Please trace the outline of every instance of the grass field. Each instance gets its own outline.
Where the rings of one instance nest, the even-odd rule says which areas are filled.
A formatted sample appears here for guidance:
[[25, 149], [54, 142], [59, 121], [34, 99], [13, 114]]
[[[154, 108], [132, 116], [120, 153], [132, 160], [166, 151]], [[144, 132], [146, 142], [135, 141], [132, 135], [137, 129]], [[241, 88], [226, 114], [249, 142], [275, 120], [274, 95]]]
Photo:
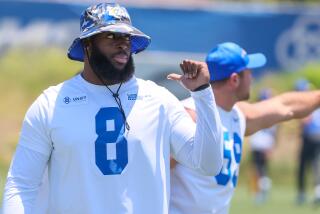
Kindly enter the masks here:
[[[49, 49], [45, 50], [31, 51], [16, 50], [8, 53], [0, 58], [0, 93], [1, 99], [0, 114], [0, 199], [2, 204], [3, 189], [8, 167], [16, 145], [22, 120], [27, 108], [40, 93], [44, 89], [51, 85], [54, 85], [70, 77], [81, 69], [81, 64], [72, 62], [66, 58], [64, 51], [55, 49]], [[316, 210], [309, 205], [298, 207], [294, 205], [295, 193], [294, 185], [295, 181], [295, 169], [297, 149], [299, 145], [298, 140], [297, 122], [289, 122], [279, 127], [279, 142], [271, 156], [272, 164], [270, 169], [274, 184], [269, 200], [266, 204], [259, 206], [255, 205], [252, 194], [249, 190], [250, 180], [250, 172], [248, 146], [244, 145], [244, 151], [239, 180], [239, 187], [232, 202], [231, 213], [260, 214], [277, 214], [320, 213], [320, 209]], [[260, 81], [253, 87], [253, 96], [256, 89], [266, 86], [275, 88], [277, 92], [288, 90], [293, 82], [301, 73], [293, 74], [282, 74], [276, 77], [267, 77]], [[307, 75], [311, 75], [317, 71], [317, 66], [306, 68]], [[320, 83], [320, 78], [311, 78], [317, 82]]]
[[[250, 157], [248, 145], [244, 146], [244, 158], [240, 168], [239, 183], [235, 192], [230, 212], [232, 214], [249, 214], [253, 213], [258, 214], [305, 214], [320, 213], [320, 207], [315, 207], [312, 202], [313, 192], [312, 186], [313, 182], [311, 173], [307, 173], [306, 181], [307, 195], [307, 202], [304, 204], [299, 206], [295, 204], [296, 194], [296, 166], [297, 162], [296, 160], [297, 144], [291, 144], [292, 142], [287, 146], [283, 139], [281, 139], [281, 144], [276, 146], [275, 150], [271, 156], [271, 159], [269, 167], [270, 175], [273, 185], [267, 200], [265, 204], [259, 204], [255, 203], [253, 187], [253, 180], [250, 162]], [[284, 157], [282, 153], [287, 150], [287, 155]], [[284, 139], [286, 133], [282, 133]], [[290, 128], [284, 127], [285, 131]], [[289, 137], [286, 138], [290, 141]]]
[[311, 214], [320, 213], [320, 207], [313, 206], [312, 201], [310, 196], [308, 203], [299, 206], [295, 204], [295, 193], [294, 189], [290, 186], [277, 186], [272, 188], [271, 192], [267, 201], [263, 204], [257, 204], [254, 202], [254, 198], [246, 186], [239, 186], [236, 191], [235, 196], [233, 199], [231, 208], [230, 213], [233, 214], [294, 214]]

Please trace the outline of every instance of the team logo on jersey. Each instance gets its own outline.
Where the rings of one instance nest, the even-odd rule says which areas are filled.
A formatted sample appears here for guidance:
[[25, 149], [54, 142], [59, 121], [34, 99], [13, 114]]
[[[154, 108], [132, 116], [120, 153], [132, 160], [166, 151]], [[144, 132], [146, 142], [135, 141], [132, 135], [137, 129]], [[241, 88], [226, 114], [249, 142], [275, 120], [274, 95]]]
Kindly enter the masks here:
[[87, 96], [85, 95], [79, 95], [81, 96], [77, 96], [71, 97], [67, 96], [63, 98], [63, 103], [67, 105], [76, 104], [83, 104], [87, 103]]

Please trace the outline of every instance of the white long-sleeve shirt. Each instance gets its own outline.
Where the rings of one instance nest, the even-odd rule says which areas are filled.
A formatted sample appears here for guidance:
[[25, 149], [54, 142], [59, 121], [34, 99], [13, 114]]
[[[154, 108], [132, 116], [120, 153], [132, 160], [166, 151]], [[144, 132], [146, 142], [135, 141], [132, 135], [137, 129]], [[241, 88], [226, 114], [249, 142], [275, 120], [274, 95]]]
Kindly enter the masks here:
[[[199, 118], [196, 126], [177, 99], [170, 92], [150, 81], [145, 81], [134, 77], [120, 87], [119, 96], [131, 130], [125, 130], [123, 117], [110, 92], [103, 86], [91, 84], [83, 79], [80, 74], [73, 78], [58, 85], [45, 90], [31, 106], [25, 117], [18, 146], [8, 174], [4, 197], [4, 214], [34, 213], [37, 209], [36, 200], [44, 171], [48, 167], [49, 188], [48, 203], [48, 213], [96, 213], [168, 213], [169, 193], [170, 154], [183, 164], [207, 175], [214, 175], [218, 173], [222, 165], [221, 140], [222, 136], [220, 120], [214, 100], [213, 94], [210, 88], [200, 91], [191, 93], [194, 98]], [[119, 85], [111, 85], [111, 90], [116, 91]]]

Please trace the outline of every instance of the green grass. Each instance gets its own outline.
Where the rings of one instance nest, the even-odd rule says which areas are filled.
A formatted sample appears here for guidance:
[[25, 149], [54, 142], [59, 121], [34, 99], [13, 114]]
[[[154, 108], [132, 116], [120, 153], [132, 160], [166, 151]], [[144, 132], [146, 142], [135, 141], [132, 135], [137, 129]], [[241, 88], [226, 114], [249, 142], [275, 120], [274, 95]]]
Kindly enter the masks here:
[[315, 207], [312, 203], [311, 196], [305, 204], [299, 206], [295, 204], [295, 192], [293, 187], [287, 186], [274, 186], [271, 190], [269, 196], [267, 200], [264, 204], [256, 204], [252, 193], [250, 193], [249, 188], [245, 186], [240, 185], [237, 189], [231, 205], [230, 214], [252, 214], [250, 213], [259, 214], [311, 214], [320, 213], [320, 207]]
[[[252, 167], [250, 162], [251, 158], [249, 148], [247, 143], [244, 144], [243, 158], [240, 169], [239, 182], [232, 201], [230, 213], [233, 214], [279, 214], [307, 214], [320, 213], [320, 206], [316, 210], [312, 203], [313, 191], [312, 185], [313, 183], [312, 174], [309, 168], [306, 172], [306, 181], [307, 201], [303, 206], [298, 206], [295, 204], [296, 194], [296, 184], [297, 155], [299, 143], [294, 141], [284, 142], [291, 137], [297, 138], [298, 135], [295, 124], [287, 123], [281, 127], [280, 132], [282, 138], [278, 145], [276, 145], [269, 162], [269, 175], [272, 180], [272, 187], [267, 201], [263, 204], [259, 204], [255, 203], [253, 181], [254, 183]], [[296, 132], [296, 135], [291, 134]]]

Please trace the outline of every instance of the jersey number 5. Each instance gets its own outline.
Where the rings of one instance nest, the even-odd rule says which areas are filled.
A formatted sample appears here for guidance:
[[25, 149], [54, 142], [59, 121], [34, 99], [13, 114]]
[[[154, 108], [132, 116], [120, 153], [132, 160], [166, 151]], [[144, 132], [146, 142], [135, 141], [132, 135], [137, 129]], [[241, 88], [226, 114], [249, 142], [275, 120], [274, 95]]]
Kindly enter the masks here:
[[237, 185], [238, 173], [239, 165], [241, 160], [242, 144], [241, 138], [239, 137], [237, 133], [233, 133], [233, 143], [231, 144], [233, 147], [234, 158], [237, 165], [235, 170], [231, 172], [232, 155], [231, 151], [233, 150], [226, 147], [226, 143], [230, 143], [229, 134], [228, 132], [224, 132], [224, 163], [222, 168], [219, 174], [215, 177], [218, 184], [223, 186], [227, 185], [230, 180], [231, 179], [232, 179], [232, 183], [234, 187]]
[[108, 175], [121, 174], [128, 162], [128, 147], [126, 138], [123, 136], [124, 132], [124, 122], [123, 117], [121, 113], [118, 108], [114, 107], [107, 108], [101, 108], [95, 117], [96, 131], [98, 137], [95, 142], [95, 160], [96, 164], [100, 170], [104, 175]]

